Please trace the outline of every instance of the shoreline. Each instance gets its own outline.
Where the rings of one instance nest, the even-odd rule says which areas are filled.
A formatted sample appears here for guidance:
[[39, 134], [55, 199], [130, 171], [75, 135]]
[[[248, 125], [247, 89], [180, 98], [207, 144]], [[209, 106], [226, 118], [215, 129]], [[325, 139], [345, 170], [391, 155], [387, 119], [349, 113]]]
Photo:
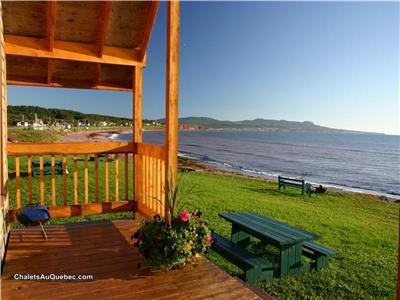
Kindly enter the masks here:
[[[196, 159], [185, 157], [180, 155], [178, 158], [178, 167], [180, 170], [193, 171], [201, 171], [224, 175], [235, 176], [245, 178], [249, 178], [262, 181], [271, 182], [277, 182], [273, 179], [255, 175], [253, 176], [239, 172], [224, 169], [216, 167]], [[131, 132], [131, 130], [119, 129], [101, 129], [99, 130], [92, 130], [72, 132], [62, 137], [60, 142], [68, 143], [89, 142], [108, 142], [112, 139], [110, 137], [115, 134], [117, 135]], [[380, 194], [379, 192], [374, 193], [373, 191], [370, 192], [362, 190], [359, 191], [346, 189], [346, 187], [333, 187], [329, 185], [324, 185], [328, 187], [328, 191], [334, 192], [345, 193], [363, 194], [375, 198], [379, 201], [400, 203], [400, 199], [398, 199], [393, 196]], [[149, 129], [143, 131], [160, 131], [156, 129]]]
[[110, 141], [110, 136], [113, 134], [130, 133], [131, 131], [132, 130], [118, 129], [101, 129], [97, 130], [92, 130], [72, 132], [65, 135], [61, 137], [60, 141], [61, 143], [90, 142], [106, 142]]

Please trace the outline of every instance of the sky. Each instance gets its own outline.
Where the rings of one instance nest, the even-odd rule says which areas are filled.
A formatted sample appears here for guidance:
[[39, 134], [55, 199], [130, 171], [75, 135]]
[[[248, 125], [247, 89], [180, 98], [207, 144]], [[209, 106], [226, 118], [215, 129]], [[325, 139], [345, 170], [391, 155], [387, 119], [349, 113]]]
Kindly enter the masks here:
[[[400, 134], [399, 79], [399, 25], [400, 2], [181, 2], [180, 84], [179, 109], [180, 116], [204, 116], [224, 120], [239, 120], [259, 118], [299, 121], [312, 121], [317, 124], [334, 128]], [[9, 105], [34, 105], [72, 109], [84, 112], [131, 117], [132, 99], [131, 93], [83, 90], [8, 86]], [[153, 119], [165, 117], [166, 4], [162, 1], [150, 42], [147, 58], [147, 67], [144, 71], [143, 94], [143, 117]]]

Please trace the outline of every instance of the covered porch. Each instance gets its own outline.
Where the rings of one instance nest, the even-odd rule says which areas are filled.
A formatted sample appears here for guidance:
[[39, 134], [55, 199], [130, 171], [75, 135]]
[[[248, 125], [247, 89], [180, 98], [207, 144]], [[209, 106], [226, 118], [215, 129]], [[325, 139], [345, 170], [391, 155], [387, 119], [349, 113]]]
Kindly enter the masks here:
[[[1, 13], [0, 56], [1, 66], [1, 225], [2, 299], [11, 299], [82, 298], [94, 295], [100, 299], [128, 297], [144, 299], [193, 298], [233, 298], [254, 299], [259, 297], [256, 293], [202, 257], [196, 265], [169, 272], [152, 272], [140, 263], [140, 258], [130, 236], [138, 227], [140, 218], [150, 218], [157, 214], [167, 218], [166, 189], [175, 187], [177, 178], [178, 126], [179, 33], [180, 6], [178, 1], [167, 2], [167, 32], [165, 123], [165, 145], [144, 144], [142, 137], [142, 101], [143, 70], [146, 65], [146, 51], [160, 2], [3, 2]], [[124, 91], [132, 94], [132, 140], [127, 142], [51, 144], [10, 144], [7, 139], [7, 84], [14, 85], [110, 90]], [[77, 217], [109, 213], [132, 212], [137, 218], [109, 221], [76, 223], [46, 226], [48, 240], [44, 239], [39, 228], [10, 229], [19, 208], [32, 203], [39, 203], [48, 207], [53, 219]], [[46, 274], [91, 275], [94, 279], [73, 281], [68, 280], [54, 281], [15, 280], [16, 274]]]

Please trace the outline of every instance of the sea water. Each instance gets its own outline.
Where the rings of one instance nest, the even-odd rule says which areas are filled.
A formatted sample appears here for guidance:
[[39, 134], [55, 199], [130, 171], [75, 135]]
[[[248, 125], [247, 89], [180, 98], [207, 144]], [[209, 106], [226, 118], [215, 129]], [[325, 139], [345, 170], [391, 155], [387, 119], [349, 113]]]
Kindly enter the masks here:
[[[275, 179], [278, 175], [303, 177], [307, 182], [358, 192], [363, 192], [386, 196], [395, 199], [400, 199], [400, 136], [365, 134], [336, 134], [256, 131], [180, 131], [179, 136], [179, 151], [181, 156], [185, 156], [225, 170], [238, 172], [248, 175]], [[164, 143], [164, 133], [160, 131], [144, 131], [144, 142], [160, 144]], [[132, 140], [131, 134], [121, 134], [112, 138], [119, 140]]]

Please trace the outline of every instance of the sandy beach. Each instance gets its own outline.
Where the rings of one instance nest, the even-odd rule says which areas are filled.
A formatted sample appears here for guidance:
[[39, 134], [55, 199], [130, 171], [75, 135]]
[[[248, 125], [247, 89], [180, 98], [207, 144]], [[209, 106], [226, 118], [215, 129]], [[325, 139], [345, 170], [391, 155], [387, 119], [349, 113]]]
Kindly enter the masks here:
[[61, 138], [60, 142], [65, 143], [89, 142], [108, 142], [110, 141], [109, 136], [113, 135], [111, 134], [116, 134], [127, 133], [132, 132], [129, 130], [89, 130], [85, 131], [73, 132], [67, 134]]

